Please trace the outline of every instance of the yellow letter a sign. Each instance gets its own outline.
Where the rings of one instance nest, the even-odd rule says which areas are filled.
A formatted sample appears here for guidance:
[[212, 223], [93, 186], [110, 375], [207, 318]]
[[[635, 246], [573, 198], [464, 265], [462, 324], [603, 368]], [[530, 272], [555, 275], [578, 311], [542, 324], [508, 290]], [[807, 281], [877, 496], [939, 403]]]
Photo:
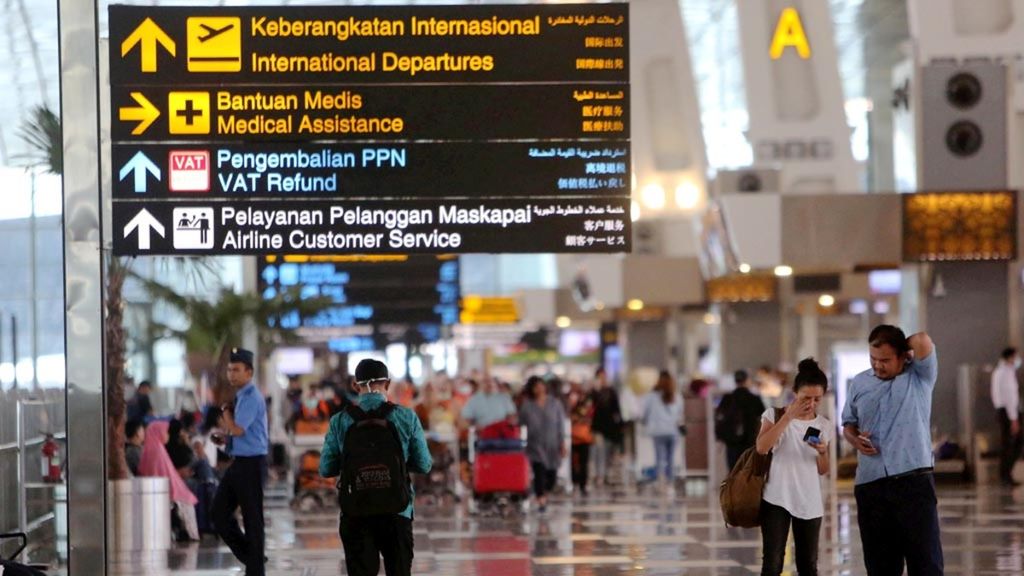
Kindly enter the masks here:
[[809, 59], [811, 55], [811, 49], [798, 12], [794, 7], [787, 7], [783, 11], [779, 19], [770, 48], [770, 57], [774, 60], [780, 59], [787, 47], [795, 47], [801, 59]]

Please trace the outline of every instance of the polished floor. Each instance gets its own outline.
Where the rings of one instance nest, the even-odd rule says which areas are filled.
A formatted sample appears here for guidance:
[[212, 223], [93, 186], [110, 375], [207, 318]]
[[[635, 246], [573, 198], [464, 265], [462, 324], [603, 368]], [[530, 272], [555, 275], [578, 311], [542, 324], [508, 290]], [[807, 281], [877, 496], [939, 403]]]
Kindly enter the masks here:
[[[414, 574], [474, 576], [678, 574], [697, 575], [746, 575], [760, 573], [761, 544], [759, 531], [724, 528], [718, 508], [717, 492], [709, 493], [705, 482], [690, 482], [671, 497], [633, 488], [600, 490], [584, 499], [578, 496], [558, 498], [545, 513], [512, 511], [469, 514], [465, 505], [418, 506], [415, 527], [416, 553]], [[1024, 491], [985, 487], [965, 489], [940, 488], [940, 512], [947, 569], [949, 575], [1024, 574]], [[269, 575], [315, 576], [345, 574], [343, 556], [337, 532], [337, 511], [327, 510], [299, 513], [290, 508], [284, 493], [271, 494], [267, 508]], [[824, 522], [819, 569], [821, 574], [864, 575], [852, 488], [842, 486], [830, 500], [831, 512]], [[117, 565], [118, 574], [173, 574], [187, 576], [227, 576], [243, 573], [225, 546], [209, 536], [200, 543], [178, 547], [154, 566], [135, 558]], [[790, 563], [786, 573], [796, 575]]]

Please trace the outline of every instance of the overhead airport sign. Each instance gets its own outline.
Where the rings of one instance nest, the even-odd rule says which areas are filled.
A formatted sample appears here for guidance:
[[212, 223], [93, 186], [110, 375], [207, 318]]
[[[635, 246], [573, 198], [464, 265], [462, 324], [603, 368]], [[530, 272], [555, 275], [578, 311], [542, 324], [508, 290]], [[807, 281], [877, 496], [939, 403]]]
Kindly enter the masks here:
[[357, 258], [326, 256], [269, 256], [258, 260], [258, 289], [265, 299], [273, 299], [283, 290], [300, 287], [302, 297], [328, 297], [335, 305], [307, 317], [291, 314], [278, 320], [283, 327], [302, 330], [306, 335], [326, 339], [347, 335], [345, 330], [353, 326], [395, 324], [411, 325], [428, 324], [438, 326], [458, 323], [460, 294], [458, 258], [453, 256], [408, 256]]
[[[621, 252], [630, 250], [630, 192], [628, 6], [624, 3], [547, 5], [332, 7], [174, 7], [110, 6], [111, 124], [116, 255], [311, 253]], [[417, 213], [423, 217], [407, 226], [347, 221], [342, 215], [361, 213]], [[284, 208], [303, 217], [276, 219], [261, 229], [236, 215], [276, 213]]]
[[115, 202], [113, 220], [115, 230], [124, 231], [114, 239], [154, 254], [245, 255], [288, 253], [319, 254], [430, 254], [480, 252], [527, 253], [541, 247], [554, 252], [616, 252], [626, 247], [630, 205], [628, 199], [615, 198], [604, 200], [573, 199], [532, 201], [491, 199], [483, 200], [323, 201], [307, 201], [163, 202], [155, 203]]

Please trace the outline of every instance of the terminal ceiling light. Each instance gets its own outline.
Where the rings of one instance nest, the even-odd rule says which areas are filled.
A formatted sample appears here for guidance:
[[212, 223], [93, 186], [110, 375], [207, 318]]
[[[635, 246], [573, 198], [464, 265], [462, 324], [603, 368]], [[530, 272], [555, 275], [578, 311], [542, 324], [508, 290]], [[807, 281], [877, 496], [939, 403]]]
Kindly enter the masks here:
[[634, 311], [638, 311], [643, 310], [644, 306], [644, 301], [637, 299], [632, 299], [627, 302], [627, 309]]
[[775, 276], [780, 277], [787, 277], [792, 276], [793, 272], [792, 267], [784, 265], [774, 267], [774, 272]]
[[556, 320], [556, 326], [563, 329], [570, 327], [572, 322], [570, 318], [566, 316], [559, 316]]
[[602, 311], [606, 308], [604, 303], [600, 301], [596, 301], [594, 304], [594, 309], [598, 311]]
[[641, 216], [641, 210], [639, 202], [635, 200], [631, 202], [631, 221], [635, 222], [639, 220]]
[[713, 313], [709, 312], [703, 316], [703, 322], [707, 325], [717, 325], [720, 321], [717, 315]]
[[666, 200], [665, 197], [665, 190], [660, 184], [652, 183], [643, 187], [641, 191], [641, 201], [646, 208], [657, 210], [664, 208]]
[[825, 308], [829, 308], [835, 305], [835, 299], [832, 295], [828, 294], [822, 294], [817, 301], [819, 305]]
[[749, 264], [745, 263], [741, 263], [739, 266], [739, 272], [743, 274], [749, 274], [751, 271], [751, 267]]
[[678, 185], [675, 191], [675, 200], [677, 205], [680, 209], [689, 210], [695, 209], [700, 204], [701, 196], [700, 189], [692, 182], [687, 181]]
[[890, 305], [887, 301], [883, 300], [879, 300], [874, 302], [873, 306], [873, 310], [876, 314], [883, 315], [888, 314], [890, 310]]

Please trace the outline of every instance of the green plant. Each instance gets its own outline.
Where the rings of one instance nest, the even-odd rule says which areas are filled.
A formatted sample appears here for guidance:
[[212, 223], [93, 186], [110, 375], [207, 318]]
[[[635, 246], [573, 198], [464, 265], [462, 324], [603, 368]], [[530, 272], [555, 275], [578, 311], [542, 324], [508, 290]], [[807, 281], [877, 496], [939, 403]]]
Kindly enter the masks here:
[[177, 338], [184, 342], [187, 353], [207, 355], [210, 365], [209, 374], [214, 382], [215, 401], [219, 403], [230, 401], [233, 395], [226, 379], [226, 370], [230, 348], [241, 344], [246, 330], [256, 330], [261, 347], [265, 348], [278, 344], [298, 341], [299, 337], [294, 330], [281, 327], [278, 318], [295, 312], [302, 316], [315, 314], [334, 305], [331, 299], [320, 297], [302, 299], [298, 288], [277, 294], [274, 298], [264, 299], [260, 294], [235, 292], [229, 288], [222, 288], [213, 299], [183, 295], [170, 288], [152, 280], [140, 279], [144, 287], [157, 301], [165, 303], [180, 313], [185, 320], [185, 328], [162, 324], [154, 325], [155, 331], [165, 337]]
[[63, 148], [61, 122], [59, 116], [44, 104], [33, 107], [28, 118], [22, 125], [18, 133], [31, 151], [25, 156], [30, 166], [44, 166], [48, 172], [55, 174], [62, 174], [63, 164], [62, 152]]

